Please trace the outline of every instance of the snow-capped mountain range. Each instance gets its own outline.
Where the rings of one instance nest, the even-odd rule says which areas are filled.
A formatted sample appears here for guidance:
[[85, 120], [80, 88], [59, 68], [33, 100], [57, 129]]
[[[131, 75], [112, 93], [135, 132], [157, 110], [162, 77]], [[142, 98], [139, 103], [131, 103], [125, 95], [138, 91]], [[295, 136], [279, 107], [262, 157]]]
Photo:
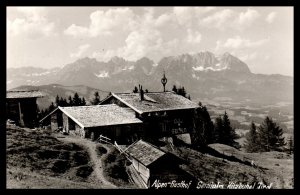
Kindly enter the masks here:
[[288, 76], [255, 74], [251, 72], [247, 64], [229, 53], [225, 53], [219, 57], [210, 52], [200, 52], [195, 54], [185, 54], [174, 56], [164, 57], [157, 63], [148, 58], [144, 57], [136, 61], [128, 61], [119, 57], [113, 57], [109, 62], [102, 62], [92, 58], [83, 58], [59, 68], [49, 69], [28, 67], [24, 68], [7, 68], [7, 89], [9, 89], [23, 85], [31, 85], [36, 86], [50, 84], [58, 84], [70, 86], [79, 85], [83, 85], [107, 91], [118, 92], [130, 92], [137, 84], [142, 84], [144, 89], [151, 91], [162, 91], [162, 86], [160, 82], [164, 71], [168, 80], [166, 88], [171, 91], [173, 84], [184, 86], [192, 98], [204, 98], [229, 97], [232, 99], [249, 99], [259, 101], [293, 101], [293, 78]]

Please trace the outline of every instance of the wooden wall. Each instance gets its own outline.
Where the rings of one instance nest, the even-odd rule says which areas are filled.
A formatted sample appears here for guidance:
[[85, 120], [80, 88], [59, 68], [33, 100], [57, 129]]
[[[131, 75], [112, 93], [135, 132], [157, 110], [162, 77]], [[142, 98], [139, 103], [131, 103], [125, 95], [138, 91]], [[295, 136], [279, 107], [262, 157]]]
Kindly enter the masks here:
[[[192, 132], [192, 126], [193, 122], [192, 121], [194, 110], [192, 109], [188, 109], [184, 110], [175, 110], [155, 112], [148, 113], [144, 113], [141, 115], [136, 112], [136, 117], [143, 121], [143, 126], [146, 138], [154, 138], [154, 139], [162, 137], [166, 137], [175, 135], [188, 133]], [[109, 98], [102, 104], [116, 104], [122, 107], [129, 107], [123, 103], [119, 100], [113, 97]]]
[[69, 118], [66, 114], [62, 113], [63, 123], [63, 129], [65, 132], [69, 132], [69, 125], [68, 120]]
[[51, 116], [51, 130], [53, 131], [57, 129], [58, 129], [58, 122], [57, 117], [58, 117], [56, 113], [53, 113]]
[[101, 135], [102, 135], [109, 138], [113, 141], [117, 141], [118, 144], [130, 144], [139, 139], [143, 138], [143, 131], [142, 124], [126, 124], [124, 125], [117, 125], [98, 127], [88, 128], [87, 131], [87, 137], [90, 138], [92, 132], [93, 132], [96, 139]]
[[138, 161], [137, 160], [133, 158], [133, 166], [137, 171], [140, 175], [143, 180], [147, 185], [150, 177], [150, 170]]
[[[17, 99], [6, 99], [6, 108], [7, 118], [12, 120], [16, 122], [17, 124], [18, 125], [27, 127], [32, 128], [37, 124], [37, 108], [36, 99], [38, 98], [21, 98]], [[21, 114], [20, 112], [21, 109]]]
[[159, 112], [145, 113], [144, 113], [140, 119], [142, 120], [146, 129], [147, 137], [159, 138], [162, 137], [168, 137], [180, 134], [183, 134], [192, 132], [193, 127], [192, 125], [193, 111], [192, 109], [190, 110], [176, 110]]

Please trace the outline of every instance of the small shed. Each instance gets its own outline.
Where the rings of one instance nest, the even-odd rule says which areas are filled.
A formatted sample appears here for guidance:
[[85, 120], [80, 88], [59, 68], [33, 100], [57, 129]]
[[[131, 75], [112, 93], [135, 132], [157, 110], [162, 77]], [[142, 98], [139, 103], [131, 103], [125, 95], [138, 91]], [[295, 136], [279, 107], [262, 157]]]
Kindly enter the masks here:
[[47, 119], [51, 118], [51, 129], [55, 130], [60, 127], [66, 132], [72, 134], [77, 135], [83, 138], [90, 138], [94, 139], [102, 135], [112, 139], [112, 141], [117, 141], [121, 143], [131, 143], [134, 141], [131, 139], [137, 139], [141, 136], [142, 132], [142, 121], [135, 117], [135, 113], [129, 109], [120, 107], [114, 104], [108, 105], [79, 106], [69, 107], [58, 107], [48, 115], [41, 120], [40, 121], [41, 123]]
[[7, 91], [6, 98], [6, 111], [7, 119], [13, 120], [17, 125], [25, 127], [33, 128], [37, 122], [37, 109], [38, 107], [36, 102], [37, 98], [43, 97], [44, 96], [41, 91], [36, 90], [33, 90], [29, 91]]
[[179, 179], [177, 178], [184, 179], [182, 178], [189, 179], [193, 178], [187, 173], [178, 167], [179, 165], [185, 163], [184, 160], [168, 152], [163, 151], [158, 147], [143, 140], [139, 140], [128, 147], [125, 152], [131, 161], [133, 167], [136, 172], [141, 178], [144, 183], [144, 185], [149, 187], [157, 178], [162, 182], [164, 181], [169, 182], [174, 179]]

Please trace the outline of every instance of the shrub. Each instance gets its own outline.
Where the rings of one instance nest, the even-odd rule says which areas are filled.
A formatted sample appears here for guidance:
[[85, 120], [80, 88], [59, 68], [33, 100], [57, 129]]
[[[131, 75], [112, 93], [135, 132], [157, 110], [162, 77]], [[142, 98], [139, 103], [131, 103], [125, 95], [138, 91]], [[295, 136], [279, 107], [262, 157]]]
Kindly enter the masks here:
[[128, 164], [128, 161], [125, 156], [120, 154], [115, 148], [111, 153], [109, 153], [104, 161], [104, 172], [107, 177], [108, 175], [109, 180], [118, 185], [131, 185], [129, 181], [128, 175], [126, 171], [126, 164]]
[[51, 169], [53, 172], [58, 173], [65, 173], [71, 166], [69, 162], [64, 160], [58, 160], [56, 161], [55, 161]]
[[76, 176], [79, 176], [83, 178], [87, 178], [93, 171], [93, 168], [89, 165], [85, 165], [78, 167], [78, 168], [76, 172]]
[[89, 156], [87, 152], [85, 151], [80, 151], [75, 153], [74, 152], [73, 157], [75, 165], [78, 165], [76, 166], [87, 164], [89, 161]]
[[53, 159], [58, 158], [59, 154], [60, 156], [60, 151], [54, 150], [41, 150], [37, 151], [37, 154], [40, 159]]
[[96, 151], [98, 156], [102, 156], [102, 155], [107, 153], [107, 152], [106, 148], [105, 148], [101, 146], [97, 146]]

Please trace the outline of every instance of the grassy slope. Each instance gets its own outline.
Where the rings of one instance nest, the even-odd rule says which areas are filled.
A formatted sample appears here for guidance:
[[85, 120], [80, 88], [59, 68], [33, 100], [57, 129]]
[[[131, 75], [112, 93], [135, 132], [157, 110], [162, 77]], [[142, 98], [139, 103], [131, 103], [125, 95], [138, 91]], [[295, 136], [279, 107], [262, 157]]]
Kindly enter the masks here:
[[228, 156], [234, 156], [238, 159], [244, 161], [249, 162], [253, 161], [256, 165], [260, 167], [264, 170], [265, 174], [263, 174], [265, 179], [272, 183], [279, 188], [289, 188], [293, 187], [293, 180], [294, 164], [293, 162], [294, 156], [283, 152], [279, 152], [275, 151], [258, 153], [249, 153], [242, 151], [237, 150], [234, 148], [225, 145], [219, 144], [211, 144], [210, 147]]
[[[120, 153], [116, 148], [112, 147], [110, 147], [111, 152], [107, 154], [103, 160], [103, 172], [106, 178], [111, 182], [118, 186], [122, 186], [122, 188], [138, 188], [133, 184], [131, 183], [127, 174], [126, 169], [126, 163], [128, 163], [128, 161], [124, 155], [120, 155]], [[98, 151], [101, 150], [101, 148], [98, 148]]]
[[[186, 160], [188, 163], [182, 167], [182, 168], [196, 177], [197, 179], [207, 183], [214, 182], [220, 182], [227, 185], [230, 182], [250, 184], [261, 182], [268, 184], [272, 183], [272, 188], [293, 188], [293, 157], [284, 153], [275, 152], [261, 153], [263, 154], [255, 153], [251, 154], [240, 151], [228, 146], [220, 144], [210, 144], [210, 151], [206, 153], [202, 153], [185, 146], [176, 146], [174, 151], [167, 147], [163, 148], [170, 151]], [[251, 162], [253, 159], [257, 167], [251, 166]]]
[[[41, 130], [32, 130], [24, 128], [20, 128], [12, 126], [7, 126], [7, 188], [12, 188], [16, 187], [25, 188], [49, 188], [50, 185], [53, 188], [76, 188], [97, 187], [93, 181], [93, 175], [91, 174], [93, 171], [92, 164], [90, 161], [89, 156], [85, 149], [75, 144], [67, 144], [59, 141], [50, 135], [47, 131]], [[33, 180], [37, 180], [37, 182], [32, 182]]]
[[[64, 143], [51, 136], [47, 131], [25, 129], [12, 126], [7, 128], [7, 188], [102, 188], [96, 181], [92, 173], [93, 169], [88, 155], [84, 148], [72, 143]], [[205, 154], [184, 146], [175, 147], [174, 151], [167, 147], [163, 148], [187, 160], [187, 164], [182, 167], [187, 171], [203, 182], [223, 182], [221, 183], [236, 182], [249, 183], [263, 181], [268, 184], [273, 183], [272, 188], [293, 188], [293, 155], [278, 152], [258, 153], [246, 153], [221, 144], [210, 144], [211, 150]], [[118, 152], [113, 150], [108, 154], [102, 149], [97, 148], [99, 156], [106, 154], [104, 161], [104, 174], [109, 180], [117, 185], [126, 188], [134, 188], [127, 179], [125, 172], [125, 160]], [[258, 167], [251, 166], [252, 159]]]

